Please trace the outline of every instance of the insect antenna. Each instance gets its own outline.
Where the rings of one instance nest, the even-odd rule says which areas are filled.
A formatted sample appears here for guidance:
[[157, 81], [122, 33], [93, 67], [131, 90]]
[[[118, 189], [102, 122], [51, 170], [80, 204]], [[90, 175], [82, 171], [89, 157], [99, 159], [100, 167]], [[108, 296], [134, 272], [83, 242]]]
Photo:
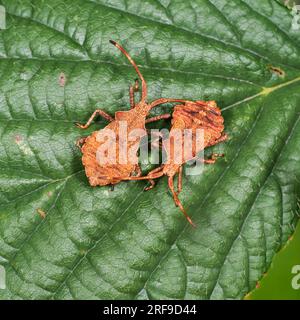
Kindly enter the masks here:
[[109, 40], [111, 44], [112, 44], [120, 50], [126, 57], [132, 65], [137, 73], [141, 81], [142, 85], [142, 90], [141, 101], [144, 102], [146, 101], [147, 95], [147, 85], [145, 80], [139, 69], [134, 61], [130, 56], [128, 52], [119, 44], [116, 42], [112, 40]]
[[151, 103], [150, 105], [151, 109], [159, 105], [167, 103], [176, 103], [174, 102], [180, 103], [184, 103], [191, 102], [193, 101], [182, 99], [175, 99], [165, 98], [161, 98], [159, 99], [158, 99], [152, 102]]

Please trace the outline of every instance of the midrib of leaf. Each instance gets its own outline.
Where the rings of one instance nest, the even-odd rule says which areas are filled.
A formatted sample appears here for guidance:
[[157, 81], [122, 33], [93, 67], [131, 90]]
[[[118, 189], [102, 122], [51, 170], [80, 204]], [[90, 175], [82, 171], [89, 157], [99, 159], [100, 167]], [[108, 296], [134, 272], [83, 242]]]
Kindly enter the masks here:
[[278, 85], [276, 85], [272, 87], [264, 87], [262, 91], [254, 95], [248, 97], [235, 103], [224, 108], [222, 108], [222, 110], [223, 112], [239, 105], [245, 102], [251, 101], [252, 100], [258, 97], [262, 96], [266, 96], [271, 93], [277, 90], [293, 84], [299, 81], [300, 81], [300, 77], [298, 77], [294, 79]]

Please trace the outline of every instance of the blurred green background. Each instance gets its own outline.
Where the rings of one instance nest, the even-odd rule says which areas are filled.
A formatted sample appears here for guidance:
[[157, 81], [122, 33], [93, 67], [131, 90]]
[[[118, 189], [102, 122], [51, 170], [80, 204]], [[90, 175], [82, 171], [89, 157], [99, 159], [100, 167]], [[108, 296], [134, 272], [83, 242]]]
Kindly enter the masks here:
[[[300, 222], [299, 220], [295, 233], [288, 242], [278, 253], [274, 259], [270, 268], [264, 278], [257, 284], [257, 288], [245, 297], [245, 299], [257, 300], [268, 299], [300, 300]], [[292, 273], [292, 269], [298, 267], [298, 273]], [[293, 283], [297, 285], [293, 289]]]

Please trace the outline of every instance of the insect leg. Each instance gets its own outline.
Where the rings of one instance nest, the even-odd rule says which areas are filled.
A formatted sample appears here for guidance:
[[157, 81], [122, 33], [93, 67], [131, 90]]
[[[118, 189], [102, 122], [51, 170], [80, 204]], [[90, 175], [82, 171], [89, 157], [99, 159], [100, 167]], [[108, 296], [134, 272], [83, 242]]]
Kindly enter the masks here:
[[163, 169], [164, 165], [162, 165], [162, 166], [155, 169], [149, 172], [147, 176], [133, 176], [125, 177], [121, 180], [126, 180], [130, 181], [135, 180], [133, 181], [148, 180], [152, 180], [160, 177], [163, 176], [164, 173], [162, 169]]
[[137, 164], [135, 167], [134, 171], [136, 174], [137, 175], [134, 175], [138, 177], [142, 175], [142, 171], [139, 165]]
[[225, 154], [221, 154], [213, 153], [211, 157], [212, 158], [206, 159], [201, 160], [204, 162], [202, 163], [209, 164], [214, 164], [216, 162], [217, 158], [225, 156], [223, 155]]
[[135, 81], [135, 83], [132, 87], [131, 85], [129, 89], [130, 105], [130, 107], [132, 110], [135, 106], [135, 96], [134, 98], [135, 92], [138, 92], [139, 88], [139, 83], [137, 78]]
[[210, 144], [206, 147], [212, 146], [225, 141], [228, 139], [228, 135], [225, 133], [223, 133], [221, 137], [213, 142], [213, 143]]
[[173, 180], [174, 176], [170, 176], [168, 180], [168, 185], [172, 193], [175, 204], [175, 205], [179, 207], [182, 212], [185, 216], [189, 223], [194, 227], [196, 227], [196, 226], [185, 210], [178, 197], [178, 195], [175, 191], [174, 188], [174, 184]]
[[104, 111], [100, 109], [96, 109], [85, 125], [79, 124], [81, 123], [76, 123], [76, 124], [79, 128], [84, 129], [88, 128], [95, 117], [98, 115], [102, 116], [105, 119], [111, 122], [112, 121], [114, 121], [114, 118], [112, 117]]
[[171, 99], [165, 98], [161, 98], [159, 99], [158, 99], [154, 101], [150, 104], [151, 108], [152, 110], [152, 108], [161, 104], [162, 104], [170, 102], [175, 102], [182, 103], [191, 102], [190, 100], [178, 99]]
[[[153, 189], [155, 185], [155, 181], [153, 179], [149, 178], [150, 186], [144, 188], [144, 191], [147, 191]], [[159, 167], [154, 169], [148, 173], [148, 176], [150, 176], [162, 170], [163, 170], [163, 166], [161, 166]]]
[[182, 190], [182, 180], [183, 168], [181, 165], [179, 168], [178, 180], [178, 184], [177, 188], [178, 188], [177, 194], [179, 194]]
[[76, 144], [76, 146], [80, 149], [81, 149], [87, 138], [88, 137], [84, 137], [77, 139]]
[[147, 187], [144, 188], [144, 191], [147, 191], [153, 189], [155, 185], [155, 181], [151, 179], [149, 179], [149, 181], [151, 185]]
[[223, 134], [222, 135], [216, 142], [216, 144], [226, 141], [228, 139], [228, 135], [225, 133]]
[[175, 191], [173, 178], [175, 177], [172, 176], [168, 178], [168, 185], [170, 190], [171, 190], [176, 207], [177, 205], [178, 207], [177, 195], [176, 191]]
[[172, 116], [169, 114], [164, 114], [162, 115], [157, 116], [150, 118], [146, 119], [145, 123], [149, 123], [161, 120], [162, 119], [168, 119]]
[[163, 165], [159, 167], [154, 169], [153, 170], [149, 172], [148, 176], [151, 176], [156, 173], [162, 170], [163, 170], [164, 166], [165, 165]]

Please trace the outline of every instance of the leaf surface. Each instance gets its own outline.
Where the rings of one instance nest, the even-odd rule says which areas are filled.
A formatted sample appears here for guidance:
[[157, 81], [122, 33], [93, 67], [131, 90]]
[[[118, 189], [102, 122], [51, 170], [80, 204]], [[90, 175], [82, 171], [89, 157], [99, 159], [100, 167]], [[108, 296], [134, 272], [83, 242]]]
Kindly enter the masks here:
[[[6, 272], [6, 289], [0, 291], [2, 299], [206, 299], [241, 299], [252, 289], [268, 268], [274, 255], [286, 242], [296, 225], [300, 192], [300, 90], [300, 33], [291, 29], [292, 16], [288, 8], [273, 0], [186, 0], [88, 0], [21, 0], [1, 0], [7, 12], [7, 28], [0, 33], [0, 209], [0, 252]], [[167, 188], [166, 179], [162, 178], [154, 190], [143, 193], [144, 182], [124, 182], [117, 185], [114, 192], [105, 187], [92, 188], [88, 184], [75, 143], [77, 138], [105, 126], [105, 122], [99, 122], [83, 133], [73, 122], [85, 122], [96, 108], [101, 108], [112, 114], [118, 110], [129, 110], [128, 86], [137, 78], [134, 70], [117, 50], [109, 44], [108, 39], [119, 41], [139, 64], [149, 86], [149, 101], [162, 97], [215, 100], [223, 110], [229, 141], [208, 150], [208, 155], [213, 151], [226, 154], [214, 166], [206, 166], [202, 176], [185, 176], [183, 191], [180, 198], [198, 226], [195, 230], [190, 227], [175, 206]], [[41, 210], [47, 214], [43, 220], [37, 212]]]

